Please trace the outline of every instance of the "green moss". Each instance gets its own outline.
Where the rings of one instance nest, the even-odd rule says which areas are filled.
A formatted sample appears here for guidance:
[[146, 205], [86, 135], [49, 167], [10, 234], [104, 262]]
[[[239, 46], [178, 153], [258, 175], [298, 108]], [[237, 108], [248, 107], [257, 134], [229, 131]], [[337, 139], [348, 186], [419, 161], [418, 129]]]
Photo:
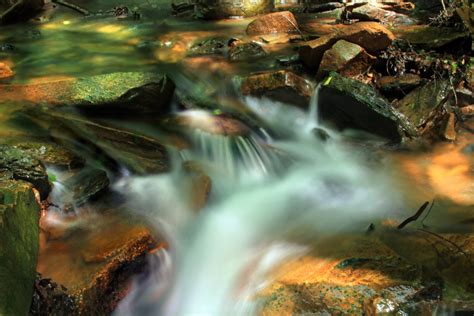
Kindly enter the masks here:
[[33, 286], [36, 275], [36, 264], [38, 252], [39, 216], [39, 206], [35, 199], [31, 184], [20, 181], [0, 181], [0, 188], [0, 303], [0, 315], [27, 315], [29, 310], [32, 297]]

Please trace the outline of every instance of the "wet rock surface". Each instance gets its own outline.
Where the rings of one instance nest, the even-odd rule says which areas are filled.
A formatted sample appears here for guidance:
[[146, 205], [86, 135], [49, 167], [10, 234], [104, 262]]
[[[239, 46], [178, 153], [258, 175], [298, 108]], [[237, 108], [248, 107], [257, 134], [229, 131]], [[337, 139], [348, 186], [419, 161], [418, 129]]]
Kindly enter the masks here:
[[0, 24], [9, 24], [18, 22], [25, 21], [31, 18], [40, 11], [43, 7], [45, 3], [43, 0], [2, 0], [0, 3]]
[[313, 93], [314, 85], [308, 80], [290, 71], [281, 70], [279, 71], [275, 71], [256, 74], [251, 75], [242, 79], [241, 90], [244, 95], [264, 96], [273, 99], [290, 104], [295, 104], [306, 108]]
[[400, 141], [404, 134], [409, 135], [417, 135], [414, 129], [404, 116], [394, 108], [373, 88], [358, 81], [343, 77], [333, 72], [326, 80], [321, 89], [319, 98], [320, 106], [320, 116], [322, 120], [327, 120], [339, 128], [343, 129], [348, 128], [352, 128], [361, 129], [386, 138], [393, 141]]
[[267, 56], [266, 52], [261, 45], [255, 42], [237, 42], [233, 43], [229, 49], [228, 53], [230, 61], [238, 62], [239, 61], [246, 61], [260, 59]]
[[377, 80], [377, 86], [381, 92], [383, 94], [389, 97], [399, 97], [404, 96], [410, 92], [421, 84], [421, 79], [419, 75], [413, 74], [405, 74], [397, 77], [391, 76], [384, 76]]
[[41, 162], [23, 150], [7, 145], [0, 145], [0, 167], [4, 172], [4, 179], [10, 179], [23, 180], [32, 184], [39, 192], [42, 199], [45, 199], [48, 195], [51, 189], [51, 187], [45, 167]]
[[342, 39], [360, 46], [364, 48], [369, 53], [375, 53], [388, 47], [395, 38], [391, 31], [390, 31], [378, 23], [372, 22], [361, 22], [353, 25], [339, 28], [335, 33], [331, 34], [325, 35], [315, 40], [310, 41], [301, 46], [299, 51], [300, 57], [306, 66], [313, 68], [317, 68], [321, 61], [326, 50], [332, 47], [337, 41]]
[[64, 186], [71, 191], [72, 195], [70, 198], [70, 202], [75, 206], [80, 206], [84, 204], [90, 200], [96, 198], [107, 190], [110, 182], [106, 172], [104, 170], [88, 167], [81, 170], [69, 178], [64, 182]]
[[268, 34], [282, 33], [293, 34], [299, 33], [297, 21], [292, 13], [287, 11], [277, 12], [264, 15], [260, 17], [253, 21], [247, 26], [246, 33], [251, 36], [257, 35]]
[[29, 313], [29, 315], [54, 315], [61, 316], [74, 315], [76, 310], [76, 304], [74, 298], [67, 293], [67, 289], [63, 286], [56, 283], [52, 280], [43, 278], [38, 273], [35, 281], [33, 297]]
[[26, 315], [30, 306], [33, 292], [33, 287], [36, 276], [36, 265], [38, 252], [39, 220], [40, 207], [33, 191], [32, 185], [26, 182], [2, 180], [0, 184], [0, 294], [0, 314], [7, 315]]

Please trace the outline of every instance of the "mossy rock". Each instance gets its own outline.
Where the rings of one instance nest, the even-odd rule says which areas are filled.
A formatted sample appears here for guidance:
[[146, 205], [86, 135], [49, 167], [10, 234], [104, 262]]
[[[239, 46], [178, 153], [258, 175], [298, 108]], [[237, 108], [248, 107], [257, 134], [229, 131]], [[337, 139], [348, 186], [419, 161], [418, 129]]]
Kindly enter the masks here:
[[26, 182], [10, 180], [12, 181], [0, 181], [0, 296], [0, 315], [27, 315], [31, 304], [34, 283], [36, 276], [36, 266], [38, 253], [39, 231], [39, 206], [35, 198], [32, 185]]
[[198, 0], [196, 8], [199, 17], [206, 19], [219, 19], [233, 17], [249, 17], [264, 13], [270, 12], [274, 7], [274, 2], [270, 0], [243, 0], [231, 2], [215, 0]]

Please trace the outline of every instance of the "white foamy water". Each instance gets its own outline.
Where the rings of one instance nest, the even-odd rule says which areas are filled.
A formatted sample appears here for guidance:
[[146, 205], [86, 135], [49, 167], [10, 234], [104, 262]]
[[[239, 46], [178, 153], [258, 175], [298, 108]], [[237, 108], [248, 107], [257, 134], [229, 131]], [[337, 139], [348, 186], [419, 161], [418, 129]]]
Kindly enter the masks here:
[[[120, 315], [247, 315], [258, 314], [260, 303], [254, 299], [254, 295], [272, 280], [272, 269], [283, 261], [293, 259], [304, 254], [307, 249], [306, 242], [320, 236], [351, 231], [363, 233], [369, 224], [387, 216], [398, 200], [394, 195], [389, 181], [371, 167], [366, 166], [334, 139], [324, 144], [307, 131], [308, 121], [303, 113], [290, 106], [269, 101], [249, 98], [246, 102], [253, 111], [274, 128], [283, 130], [291, 136], [284, 141], [275, 142], [271, 145], [291, 158], [291, 164], [275, 173], [267, 173], [262, 177], [233, 177], [242, 170], [248, 169], [243, 175], [251, 174], [248, 170], [266, 168], [268, 162], [261, 158], [246, 156], [253, 163], [234, 169], [228, 169], [229, 159], [237, 159], [238, 153], [248, 153], [238, 139], [231, 142], [236, 142], [237, 150], [228, 150], [231, 141], [221, 139], [205, 140], [211, 142], [216, 141], [219, 154], [212, 154], [211, 165], [230, 172], [210, 173], [213, 183], [228, 183], [217, 190], [218, 197], [199, 213], [194, 213], [184, 202], [183, 193], [180, 189], [182, 180], [179, 170], [166, 175], [126, 179], [117, 188], [128, 195], [135, 209], [139, 206], [158, 230], [166, 232], [171, 243], [169, 254], [171, 263], [158, 265], [155, 276], [137, 283], [131, 295], [123, 301], [116, 313]], [[200, 158], [205, 157], [198, 148], [194, 154]]]

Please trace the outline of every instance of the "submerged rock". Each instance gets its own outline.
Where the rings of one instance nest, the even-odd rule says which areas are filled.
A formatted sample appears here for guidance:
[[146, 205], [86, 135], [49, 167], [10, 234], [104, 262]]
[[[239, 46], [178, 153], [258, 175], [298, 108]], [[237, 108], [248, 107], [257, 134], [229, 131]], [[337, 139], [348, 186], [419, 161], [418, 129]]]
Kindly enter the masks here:
[[287, 70], [278, 70], [250, 75], [250, 76], [243, 78], [241, 85], [241, 90], [244, 95], [266, 96], [266, 97], [290, 104], [295, 104], [303, 107], [307, 107], [314, 89], [313, 85], [310, 81]]
[[90, 200], [96, 197], [102, 193], [107, 190], [110, 182], [106, 172], [103, 170], [89, 167], [81, 170], [68, 179], [64, 182], [64, 186], [72, 192], [71, 201], [75, 206], [80, 206], [84, 204]]
[[322, 36], [320, 38], [307, 42], [300, 47], [299, 53], [301, 59], [307, 67], [314, 68], [319, 67], [325, 51], [329, 49], [338, 41], [342, 39], [360, 46], [364, 48], [369, 53], [375, 53], [386, 48], [391, 44], [395, 37], [388, 29], [376, 22], [361, 22], [355, 24], [338, 28], [334, 33]]
[[228, 52], [230, 61], [246, 61], [258, 59], [262, 58], [267, 56], [267, 54], [261, 45], [255, 42], [237, 42], [232, 44]]
[[327, 50], [324, 54], [318, 70], [318, 76], [322, 77], [333, 71], [339, 72], [346, 76], [355, 76], [365, 71], [371, 61], [375, 60], [376, 58], [366, 53], [366, 51], [361, 46], [342, 40], [340, 40], [334, 44], [331, 49]]
[[99, 115], [105, 113], [113, 115], [118, 114], [134, 115], [139, 114], [161, 113], [166, 110], [173, 95], [174, 85], [169, 78], [160, 74], [137, 72], [122, 72], [75, 79], [66, 79], [42, 83], [0, 85], [1, 102], [18, 101], [45, 104], [55, 106], [78, 106], [89, 114]]
[[219, 19], [233, 17], [248, 17], [270, 12], [274, 6], [274, 2], [270, 0], [242, 0], [237, 3], [220, 0], [215, 1], [197, 0], [196, 3], [196, 12], [197, 16], [207, 19]]
[[297, 21], [292, 13], [287, 11], [277, 12], [264, 15], [259, 17], [248, 25], [246, 32], [250, 36], [267, 34], [284, 33], [290, 34], [295, 33], [299, 33]]
[[13, 77], [14, 76], [14, 72], [11, 69], [6, 63], [0, 62], [0, 82]]
[[211, 38], [196, 43], [191, 46], [189, 50], [189, 55], [191, 56], [210, 55], [220, 55], [224, 54], [225, 49], [226, 45], [225, 45], [224, 41], [212, 38]]
[[44, 0], [0, 0], [0, 24], [7, 24], [25, 21], [31, 18], [41, 10], [45, 4]]
[[51, 190], [51, 187], [46, 170], [43, 164], [23, 150], [7, 145], [0, 145], [0, 169], [9, 172], [3, 174], [5, 179], [10, 179], [23, 180], [32, 184], [39, 192], [42, 199], [46, 199]]
[[36, 276], [36, 266], [38, 253], [39, 235], [39, 218], [40, 208], [31, 184], [21, 181], [0, 181], [0, 296], [0, 315], [27, 315], [31, 303], [34, 283]]
[[397, 109], [408, 118], [413, 126], [420, 127], [428, 122], [438, 110], [442, 104], [447, 98], [451, 90], [451, 86], [447, 80], [437, 80], [428, 83], [414, 90], [402, 99], [397, 102], [396, 105]]
[[414, 128], [403, 115], [389, 104], [375, 89], [370, 86], [358, 81], [343, 77], [336, 73], [332, 73], [325, 81], [320, 91], [319, 100], [320, 108], [319, 106], [320, 117], [323, 121], [327, 121], [333, 124], [340, 129], [352, 128], [364, 130], [370, 133], [398, 142], [405, 136], [414, 136], [418, 134]]

